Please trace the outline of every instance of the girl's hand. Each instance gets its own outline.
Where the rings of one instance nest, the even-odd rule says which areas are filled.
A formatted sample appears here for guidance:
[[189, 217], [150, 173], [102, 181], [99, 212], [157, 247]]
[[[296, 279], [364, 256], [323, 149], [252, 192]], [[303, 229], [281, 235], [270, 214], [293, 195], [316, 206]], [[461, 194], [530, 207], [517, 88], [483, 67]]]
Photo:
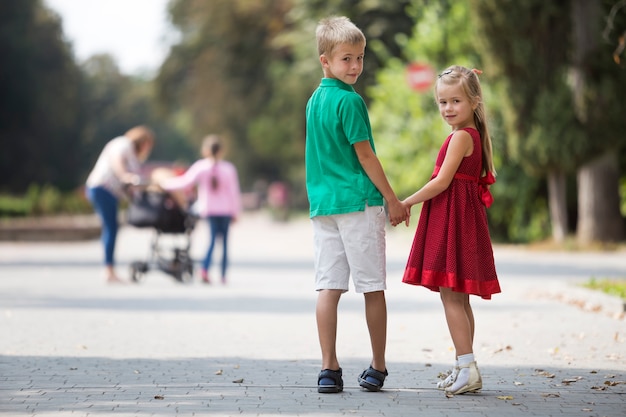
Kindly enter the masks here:
[[406, 227], [409, 227], [410, 222], [411, 210], [412, 205], [405, 200], [404, 200], [401, 202], [406, 212], [406, 217], [404, 222]]

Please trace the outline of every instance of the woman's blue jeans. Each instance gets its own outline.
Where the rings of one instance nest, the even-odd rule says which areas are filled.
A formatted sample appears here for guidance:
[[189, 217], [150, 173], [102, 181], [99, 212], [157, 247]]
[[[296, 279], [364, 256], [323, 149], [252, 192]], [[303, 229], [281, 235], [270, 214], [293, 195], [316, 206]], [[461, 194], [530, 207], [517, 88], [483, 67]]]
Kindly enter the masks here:
[[101, 219], [102, 223], [101, 241], [104, 247], [105, 257], [105, 265], [110, 266], [114, 266], [114, 253], [118, 228], [118, 210], [119, 200], [110, 192], [102, 187], [95, 187], [93, 188], [87, 188], [86, 195]]
[[221, 277], [225, 279], [228, 262], [228, 233], [231, 220], [231, 216], [209, 216], [208, 220], [210, 228], [210, 244], [205, 258], [202, 265], [202, 270], [209, 271], [212, 261], [212, 256], [216, 241], [218, 237], [221, 237], [223, 247], [221, 269]]

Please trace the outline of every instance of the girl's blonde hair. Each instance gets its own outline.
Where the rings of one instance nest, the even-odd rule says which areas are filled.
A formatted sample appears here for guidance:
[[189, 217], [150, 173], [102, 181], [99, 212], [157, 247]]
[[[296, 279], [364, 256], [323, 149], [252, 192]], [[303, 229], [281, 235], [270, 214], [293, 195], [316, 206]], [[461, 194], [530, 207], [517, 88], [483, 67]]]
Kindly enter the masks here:
[[317, 46], [319, 55], [325, 55], [328, 57], [332, 56], [333, 51], [338, 45], [345, 44], [353, 45], [366, 44], [366, 39], [362, 31], [347, 17], [339, 17], [333, 16], [321, 20], [318, 25], [316, 31]]
[[482, 152], [482, 175], [491, 172], [494, 176], [496, 173], [493, 161], [492, 143], [487, 123], [485, 107], [483, 101], [482, 91], [478, 75], [481, 71], [459, 66], [450, 66], [439, 75], [435, 87], [435, 97], [437, 100], [438, 92], [438, 86], [442, 83], [446, 85], [453, 85], [460, 83], [465, 93], [472, 103], [477, 105], [474, 111], [474, 122], [480, 135]]

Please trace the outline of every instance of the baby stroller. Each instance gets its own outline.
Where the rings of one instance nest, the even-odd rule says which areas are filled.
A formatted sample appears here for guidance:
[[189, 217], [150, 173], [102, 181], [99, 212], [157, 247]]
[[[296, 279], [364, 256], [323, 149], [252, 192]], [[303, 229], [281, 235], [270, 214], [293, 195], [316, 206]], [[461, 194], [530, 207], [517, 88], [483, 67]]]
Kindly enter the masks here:
[[[165, 192], [146, 190], [135, 191], [131, 197], [127, 215], [127, 220], [130, 225], [140, 228], [154, 228], [155, 232], [151, 245], [151, 252], [148, 261], [135, 261], [130, 264], [130, 275], [133, 282], [141, 282], [149, 270], [155, 267], [171, 276], [177, 281], [183, 283], [191, 282], [193, 275], [193, 261], [190, 256], [191, 236], [196, 221], [195, 217], [181, 209], [172, 196]], [[182, 235], [184, 244], [174, 245], [168, 248], [172, 253], [168, 253], [161, 243], [164, 234], [177, 235]]]

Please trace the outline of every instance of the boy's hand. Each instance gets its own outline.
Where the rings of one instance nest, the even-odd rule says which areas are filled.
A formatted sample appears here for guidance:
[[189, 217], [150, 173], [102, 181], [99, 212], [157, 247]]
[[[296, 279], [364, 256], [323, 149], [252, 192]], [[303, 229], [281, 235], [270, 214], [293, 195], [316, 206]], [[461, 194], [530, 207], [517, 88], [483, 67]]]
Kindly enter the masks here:
[[393, 201], [388, 203], [389, 213], [389, 219], [392, 225], [395, 226], [407, 219], [407, 211], [405, 205], [401, 203], [397, 198]]

